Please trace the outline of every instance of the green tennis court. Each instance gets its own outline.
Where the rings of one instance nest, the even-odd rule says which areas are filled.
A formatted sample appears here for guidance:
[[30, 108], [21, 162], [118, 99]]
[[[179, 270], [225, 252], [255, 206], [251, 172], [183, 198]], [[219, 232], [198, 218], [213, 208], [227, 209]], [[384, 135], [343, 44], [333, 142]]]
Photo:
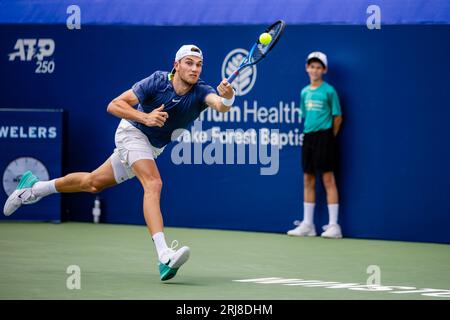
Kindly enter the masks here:
[[[0, 223], [0, 299], [218, 299], [297, 299], [450, 299], [450, 246], [443, 244], [419, 243], [351, 239], [333, 240], [318, 238], [294, 238], [279, 234], [178, 228], [166, 228], [167, 240], [177, 239], [181, 245], [189, 245], [192, 251], [190, 259], [180, 270], [175, 278], [166, 282], [160, 282], [154, 246], [145, 226], [78, 223], [11, 223]], [[371, 274], [366, 273], [369, 266], [379, 269], [379, 277], [383, 290], [368, 290], [363, 288]], [[66, 284], [72, 273], [67, 273], [68, 267], [74, 265], [80, 268], [80, 289], [68, 289]], [[424, 289], [436, 296], [426, 296]]]

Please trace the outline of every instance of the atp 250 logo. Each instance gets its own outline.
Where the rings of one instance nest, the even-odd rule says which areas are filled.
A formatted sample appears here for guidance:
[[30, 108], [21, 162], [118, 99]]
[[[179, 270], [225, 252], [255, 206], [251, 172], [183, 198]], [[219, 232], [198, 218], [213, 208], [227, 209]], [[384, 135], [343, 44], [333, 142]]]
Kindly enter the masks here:
[[55, 68], [55, 63], [52, 57], [55, 50], [55, 40], [47, 38], [43, 38], [41, 39], [17, 39], [14, 49], [15, 51], [9, 54], [9, 61], [14, 61], [16, 60], [29, 62], [35, 60], [36, 62], [36, 66], [35, 73], [53, 73]]

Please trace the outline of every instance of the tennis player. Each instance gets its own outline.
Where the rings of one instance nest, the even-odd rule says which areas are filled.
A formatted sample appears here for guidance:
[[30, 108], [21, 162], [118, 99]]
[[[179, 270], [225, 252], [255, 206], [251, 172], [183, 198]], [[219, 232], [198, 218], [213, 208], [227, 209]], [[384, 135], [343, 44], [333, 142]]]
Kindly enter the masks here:
[[235, 96], [231, 85], [225, 79], [217, 86], [218, 96], [214, 89], [199, 78], [203, 65], [203, 53], [196, 45], [182, 45], [176, 54], [173, 68], [171, 72], [156, 71], [148, 77], [136, 83], [129, 89], [110, 102], [107, 108], [108, 112], [122, 119], [115, 133], [115, 148], [113, 154], [98, 168], [92, 172], [77, 172], [49, 181], [39, 181], [29, 170], [23, 175], [16, 190], [8, 198], [4, 207], [4, 214], [9, 216], [23, 204], [32, 204], [53, 193], [91, 192], [96, 193], [137, 176], [144, 190], [144, 217], [158, 254], [160, 277], [162, 281], [173, 278], [179, 268], [189, 259], [190, 249], [185, 246], [175, 251], [178, 242], [174, 240], [175, 245], [167, 246], [163, 230], [163, 220], [160, 207], [160, 197], [162, 186], [162, 181], [155, 160], [163, 151], [166, 145], [171, 141], [172, 133], [177, 129], [189, 127], [208, 106], [220, 112], [228, 112], [233, 103]]

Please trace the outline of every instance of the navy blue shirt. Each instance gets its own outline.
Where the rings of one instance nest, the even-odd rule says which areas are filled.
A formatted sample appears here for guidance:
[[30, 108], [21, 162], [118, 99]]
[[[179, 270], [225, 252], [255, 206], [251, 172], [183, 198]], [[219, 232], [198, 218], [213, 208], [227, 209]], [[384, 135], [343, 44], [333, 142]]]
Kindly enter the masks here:
[[205, 98], [209, 93], [217, 93], [213, 88], [200, 79], [191, 89], [189, 92], [181, 96], [177, 95], [173, 87], [172, 83], [168, 78], [168, 72], [157, 71], [148, 77], [136, 83], [132, 86], [132, 90], [140, 101], [136, 109], [142, 112], [148, 113], [164, 104], [163, 111], [168, 113], [169, 116], [163, 127], [150, 127], [134, 121], [127, 120], [134, 126], [143, 132], [148, 138], [151, 144], [155, 147], [160, 148], [171, 142], [171, 137], [174, 130], [184, 128], [188, 128], [193, 121], [198, 118], [201, 112], [207, 108]]

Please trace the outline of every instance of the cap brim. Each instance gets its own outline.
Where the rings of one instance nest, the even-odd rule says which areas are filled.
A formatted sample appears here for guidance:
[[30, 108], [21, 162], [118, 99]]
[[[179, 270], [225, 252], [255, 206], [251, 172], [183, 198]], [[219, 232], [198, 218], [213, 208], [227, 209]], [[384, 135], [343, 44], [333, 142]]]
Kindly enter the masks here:
[[307, 65], [308, 64], [312, 61], [319, 62], [323, 65], [322, 66], [326, 68], [327, 66], [322, 60], [316, 57], [313, 57], [306, 60]]

